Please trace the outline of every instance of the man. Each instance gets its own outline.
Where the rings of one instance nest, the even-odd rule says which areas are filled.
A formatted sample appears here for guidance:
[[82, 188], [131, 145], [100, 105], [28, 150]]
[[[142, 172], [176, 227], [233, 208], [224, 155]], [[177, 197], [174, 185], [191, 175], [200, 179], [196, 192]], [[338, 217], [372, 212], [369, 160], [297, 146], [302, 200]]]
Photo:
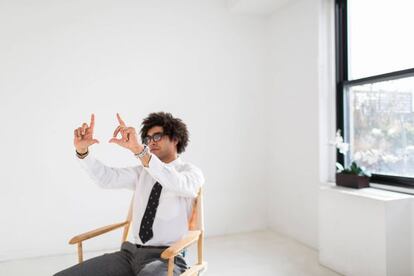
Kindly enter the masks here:
[[[170, 245], [184, 236], [188, 230], [188, 220], [191, 214], [192, 203], [204, 181], [203, 173], [194, 166], [183, 161], [178, 155], [184, 151], [188, 143], [188, 133], [186, 125], [179, 119], [174, 117], [169, 113], [160, 112], [150, 114], [143, 121], [140, 133], [143, 144], [138, 142], [136, 130], [132, 127], [128, 127], [117, 113], [117, 118], [119, 125], [115, 130], [109, 142], [114, 143], [131, 151], [138, 160], [137, 166], [125, 168], [111, 168], [104, 165], [90, 154], [89, 147], [99, 142], [93, 135], [95, 123], [94, 113], [92, 114], [89, 126], [85, 123], [74, 131], [74, 145], [76, 149], [76, 154], [81, 164], [94, 181], [103, 188], [127, 188], [135, 191], [135, 200], [133, 210], [133, 217], [132, 232], [135, 244], [128, 242], [123, 243], [120, 251], [94, 258], [60, 272], [56, 276], [74, 275], [93, 276], [167, 275], [167, 262], [160, 258], [160, 254]], [[186, 263], [183, 257], [179, 255], [175, 259], [174, 275], [178, 275], [186, 269]]]

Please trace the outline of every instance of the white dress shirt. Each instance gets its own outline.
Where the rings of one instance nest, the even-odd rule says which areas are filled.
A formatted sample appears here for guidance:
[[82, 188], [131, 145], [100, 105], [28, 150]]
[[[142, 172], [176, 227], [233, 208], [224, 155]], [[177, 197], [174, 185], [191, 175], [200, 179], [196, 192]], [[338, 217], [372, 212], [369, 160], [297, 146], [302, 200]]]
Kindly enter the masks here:
[[162, 188], [159, 204], [153, 226], [153, 237], [144, 245], [163, 246], [168, 246], [180, 239], [188, 232], [188, 221], [191, 215], [192, 205], [199, 189], [204, 183], [204, 178], [201, 170], [191, 164], [184, 162], [180, 157], [170, 163], [163, 163], [158, 157], [153, 154], [149, 163], [148, 167], [143, 167], [138, 159], [139, 166], [120, 168], [114, 168], [106, 166], [90, 154], [83, 159], [78, 159], [82, 166], [93, 180], [97, 184], [103, 188], [126, 188], [135, 191], [132, 225], [132, 233], [135, 244], [143, 244], [139, 236], [140, 224], [153, 186], [157, 181], [161, 184]]

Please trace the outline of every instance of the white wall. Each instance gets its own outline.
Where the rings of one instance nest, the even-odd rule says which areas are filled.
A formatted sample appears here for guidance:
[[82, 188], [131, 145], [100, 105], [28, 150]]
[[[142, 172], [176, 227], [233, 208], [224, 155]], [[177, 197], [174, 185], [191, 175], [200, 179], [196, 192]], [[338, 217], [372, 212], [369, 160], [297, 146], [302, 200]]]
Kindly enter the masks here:
[[270, 19], [271, 53], [271, 70], [272, 86], [267, 100], [270, 120], [267, 126], [270, 138], [266, 146], [270, 154], [268, 166], [269, 187], [268, 200], [269, 223], [272, 229], [288, 235], [317, 249], [317, 216], [319, 177], [319, 77], [319, 24], [320, 0], [303, 0], [294, 2], [277, 11]]
[[[109, 165], [120, 166], [131, 165], [137, 162], [127, 151], [106, 143], [116, 125], [115, 113], [120, 112], [128, 123], [137, 127], [143, 117], [152, 111], [168, 111], [187, 121], [191, 134], [191, 142], [184, 157], [202, 168], [206, 177], [205, 203], [207, 235], [213, 235], [266, 228], [266, 186], [263, 172], [264, 154], [271, 140], [264, 136], [264, 108], [264, 92], [267, 88], [267, 67], [268, 48], [265, 18], [229, 14], [225, 0], [129, 1], [107, 1], [87, 0], [68, 1], [42, 0], [38, 1], [9, 0], [0, 2], [0, 115], [2, 122], [0, 150], [0, 175], [2, 191], [0, 195], [0, 260], [76, 251], [66, 243], [72, 235], [100, 226], [121, 220], [125, 217], [130, 197], [129, 191], [102, 190], [92, 183], [73, 157], [72, 130], [87, 119], [92, 111], [96, 114], [96, 136], [102, 143], [93, 147], [92, 152]], [[120, 233], [85, 244], [85, 250], [112, 247], [119, 245]], [[284, 128], [289, 125], [279, 120]], [[281, 100], [288, 96], [282, 92]], [[288, 151], [275, 151], [285, 155]], [[310, 120], [317, 115], [311, 112]], [[299, 197], [304, 197], [310, 187]]]

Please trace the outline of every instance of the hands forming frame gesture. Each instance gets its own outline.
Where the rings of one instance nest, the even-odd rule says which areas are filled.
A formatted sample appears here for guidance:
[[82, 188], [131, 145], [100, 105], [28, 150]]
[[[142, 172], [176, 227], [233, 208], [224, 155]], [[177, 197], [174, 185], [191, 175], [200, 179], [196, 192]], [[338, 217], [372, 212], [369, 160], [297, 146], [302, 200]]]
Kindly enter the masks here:
[[[119, 124], [113, 133], [113, 137], [109, 141], [110, 143], [114, 143], [131, 151], [135, 154], [139, 153], [145, 148], [138, 141], [137, 134], [135, 128], [127, 126], [118, 113], [116, 115]], [[94, 134], [95, 118], [94, 114], [91, 114], [90, 124], [84, 123], [81, 126], [74, 130], [74, 145], [78, 154], [87, 154], [89, 146], [100, 142], [94, 138]], [[117, 137], [119, 133], [122, 137], [118, 138]]]

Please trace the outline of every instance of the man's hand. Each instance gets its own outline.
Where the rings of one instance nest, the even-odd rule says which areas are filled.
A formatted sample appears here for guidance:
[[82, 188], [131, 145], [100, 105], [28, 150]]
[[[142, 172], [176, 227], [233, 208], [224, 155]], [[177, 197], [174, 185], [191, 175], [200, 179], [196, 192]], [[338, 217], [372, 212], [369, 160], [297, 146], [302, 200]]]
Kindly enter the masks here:
[[93, 138], [94, 124], [95, 126], [94, 114], [91, 114], [90, 126], [89, 124], [83, 123], [82, 126], [74, 130], [74, 145], [76, 149], [77, 152], [81, 154], [85, 153], [88, 151], [88, 147], [94, 144], [99, 142], [98, 140]]
[[[115, 130], [113, 134], [113, 138], [111, 138], [108, 142], [117, 144], [125, 148], [130, 150], [135, 154], [139, 153], [145, 148], [138, 141], [136, 132], [134, 128], [132, 127], [127, 127], [125, 123], [121, 118], [119, 114], [117, 112], [117, 119], [119, 123], [119, 125]], [[119, 133], [121, 134], [121, 138], [120, 139], [116, 138]]]

